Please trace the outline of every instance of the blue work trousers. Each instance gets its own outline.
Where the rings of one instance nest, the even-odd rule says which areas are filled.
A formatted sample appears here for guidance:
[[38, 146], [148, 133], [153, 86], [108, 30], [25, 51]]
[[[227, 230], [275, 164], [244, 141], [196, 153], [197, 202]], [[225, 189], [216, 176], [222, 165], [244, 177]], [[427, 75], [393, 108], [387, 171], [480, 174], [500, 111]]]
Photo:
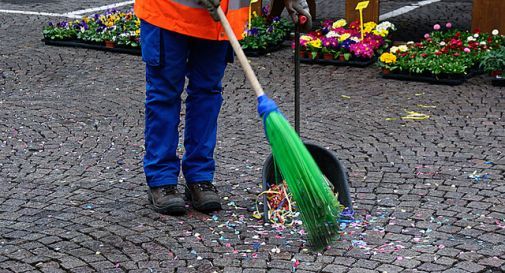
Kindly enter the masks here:
[[145, 112], [145, 143], [144, 170], [149, 188], [177, 184], [181, 166], [181, 161], [177, 155], [177, 149], [179, 141], [179, 128], [181, 109], [181, 95], [184, 89], [186, 77], [188, 79], [187, 96], [185, 103], [186, 109], [184, 135], [184, 144], [185, 152], [182, 158], [182, 170], [187, 183], [212, 182], [215, 170], [214, 152], [216, 143], [217, 122], [223, 99], [221, 82], [227, 64], [233, 57], [229, 42], [205, 40], [184, 35], [159, 28], [142, 20], [141, 30], [142, 59], [146, 64], [146, 89]]

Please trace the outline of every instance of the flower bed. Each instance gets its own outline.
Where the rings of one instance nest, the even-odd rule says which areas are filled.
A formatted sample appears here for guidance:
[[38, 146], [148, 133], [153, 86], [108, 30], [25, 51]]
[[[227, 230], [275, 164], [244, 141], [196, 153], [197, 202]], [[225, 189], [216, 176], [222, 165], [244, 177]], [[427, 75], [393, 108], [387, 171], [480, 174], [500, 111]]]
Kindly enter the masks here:
[[382, 54], [379, 59], [378, 65], [382, 68], [382, 74], [384, 78], [388, 78], [404, 80], [422, 81], [433, 83], [454, 85], [463, 83], [470, 77], [483, 71], [479, 68], [480, 61], [487, 52], [492, 51], [500, 47], [504, 42], [504, 37], [499, 35], [497, 30], [492, 33], [486, 33], [463, 31], [452, 29], [451, 23], [447, 23], [444, 31], [440, 25], [435, 25], [433, 33], [427, 33], [421, 41], [417, 42], [409, 42], [405, 45], [395, 46], [391, 47], [390, 51]]
[[322, 23], [322, 28], [304, 35], [300, 37], [300, 61], [307, 63], [314, 63], [340, 65], [347, 65], [364, 67], [373, 63], [375, 58], [383, 52], [390, 46], [391, 42], [389, 38], [391, 32], [395, 30], [395, 26], [389, 22], [383, 22], [379, 24], [372, 22], [364, 23], [364, 39], [361, 39], [360, 23], [357, 21], [348, 24], [343, 18], [334, 22], [329, 20]]
[[[242, 48], [247, 56], [256, 57], [281, 49], [283, 43], [289, 36], [290, 31], [293, 27], [291, 22], [283, 18], [277, 17], [270, 22], [266, 19], [266, 16], [259, 16], [254, 12], [251, 22], [251, 27], [246, 30], [243, 35], [243, 39], [240, 42]], [[263, 13], [268, 15], [268, 11], [264, 9]]]
[[[140, 55], [140, 20], [134, 15], [133, 10], [123, 12], [115, 9], [111, 9], [102, 14], [96, 14], [90, 17], [84, 17], [80, 20], [64, 21], [55, 24], [51, 22], [43, 29], [44, 42], [49, 45], [80, 47], [112, 51]], [[292, 25], [287, 19], [275, 18], [269, 23], [264, 16], [258, 16], [255, 14], [251, 21], [251, 28], [244, 32], [244, 39], [240, 42], [247, 56], [259, 56], [282, 48], [282, 43], [289, 35]]]
[[140, 54], [140, 20], [134, 15], [133, 10], [124, 12], [114, 9], [106, 11], [104, 14], [96, 14], [90, 17], [84, 17], [80, 20], [64, 21], [54, 24], [51, 21], [43, 30], [44, 41], [48, 44], [53, 45], [84, 47], [98, 49], [108, 49], [114, 51], [123, 51], [127, 53]]

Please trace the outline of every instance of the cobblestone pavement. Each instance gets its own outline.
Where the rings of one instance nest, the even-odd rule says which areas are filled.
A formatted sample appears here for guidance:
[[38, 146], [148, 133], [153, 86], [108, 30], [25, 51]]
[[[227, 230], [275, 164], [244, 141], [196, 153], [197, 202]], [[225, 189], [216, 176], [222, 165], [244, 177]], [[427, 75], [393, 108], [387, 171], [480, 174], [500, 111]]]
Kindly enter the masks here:
[[[363, 221], [346, 228], [341, 239], [322, 253], [306, 251], [300, 229], [277, 230], [251, 217], [251, 209], [260, 190], [261, 167], [269, 152], [260, 121], [256, 115], [255, 100], [237, 63], [230, 65], [225, 76], [225, 101], [220, 119], [219, 141], [217, 151], [218, 170], [216, 180], [226, 210], [210, 216], [192, 211], [185, 217], [163, 216], [152, 211], [148, 205], [141, 161], [143, 153], [143, 65], [139, 57], [80, 49], [51, 47], [41, 44], [41, 27], [51, 18], [0, 13], [0, 169], [0, 272], [244, 272], [291, 272], [295, 260], [300, 262], [295, 272], [503, 272], [505, 260], [505, 155], [504, 89], [493, 87], [485, 76], [473, 78], [463, 86], [451, 87], [380, 79], [375, 67], [362, 69], [303, 65], [302, 94], [302, 135], [305, 140], [316, 143], [334, 152], [348, 169], [357, 217]], [[286, 49], [268, 56], [250, 60], [265, 88], [292, 121], [293, 102], [290, 51]], [[432, 117], [423, 121], [385, 120], [403, 115], [405, 110], [427, 113]], [[405, 21], [410, 15], [421, 26], [423, 16], [430, 17], [433, 6], [397, 18]], [[62, 5], [61, 12], [85, 8], [76, 1], [50, 1], [47, 5]], [[474, 174], [488, 174], [488, 179], [477, 181], [467, 176]], [[9, 3], [17, 2], [1, 0], [0, 9]], [[446, 7], [458, 6], [451, 0]]]

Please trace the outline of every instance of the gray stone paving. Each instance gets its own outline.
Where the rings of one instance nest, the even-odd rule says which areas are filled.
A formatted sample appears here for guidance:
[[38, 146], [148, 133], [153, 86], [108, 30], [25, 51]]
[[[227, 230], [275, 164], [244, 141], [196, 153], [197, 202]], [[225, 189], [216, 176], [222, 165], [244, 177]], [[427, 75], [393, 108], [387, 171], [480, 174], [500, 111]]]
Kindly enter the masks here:
[[[41, 26], [51, 19], [44, 17], [0, 14], [0, 203], [0, 272], [291, 272], [294, 259], [300, 261], [299, 272], [503, 272], [505, 261], [505, 174], [505, 155], [504, 89], [492, 87], [485, 76], [475, 77], [463, 86], [451, 87], [379, 79], [375, 68], [358, 69], [303, 65], [302, 94], [302, 138], [334, 151], [348, 169], [355, 207], [362, 222], [346, 229], [341, 239], [322, 253], [306, 251], [299, 230], [276, 230], [252, 218], [250, 210], [260, 189], [260, 169], [269, 152], [256, 111], [254, 98], [237, 64], [230, 65], [225, 76], [225, 101], [220, 119], [219, 142], [217, 150], [218, 171], [216, 181], [226, 209], [213, 217], [192, 211], [185, 217], [163, 216], [152, 211], [148, 205], [141, 162], [143, 153], [143, 66], [139, 57], [80, 49], [49, 47], [41, 44]], [[250, 60], [262, 83], [291, 121], [293, 102], [290, 51], [286, 49], [269, 56]], [[431, 114], [431, 119], [417, 122], [385, 120], [403, 115], [405, 109]], [[53, 2], [46, 7], [58, 4], [63, 12], [72, 11], [77, 1]], [[489, 180], [477, 182], [467, 177], [474, 172], [489, 174]], [[429, 16], [423, 12], [403, 17]], [[437, 106], [433, 108], [419, 108], [419, 104]]]

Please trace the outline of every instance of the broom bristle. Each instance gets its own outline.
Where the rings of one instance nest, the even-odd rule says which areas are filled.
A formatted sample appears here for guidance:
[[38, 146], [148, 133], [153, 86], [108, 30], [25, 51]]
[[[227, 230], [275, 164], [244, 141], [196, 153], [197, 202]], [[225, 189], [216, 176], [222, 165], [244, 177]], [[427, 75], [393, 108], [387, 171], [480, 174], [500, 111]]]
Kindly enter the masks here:
[[278, 112], [270, 112], [265, 120], [266, 133], [270, 143], [274, 159], [280, 170], [281, 174], [286, 181], [295, 202], [308, 236], [308, 240], [313, 249], [320, 250], [333, 242], [338, 234], [340, 206], [338, 200], [331, 190], [321, 171], [309, 152], [295, 131], [286, 119]]

